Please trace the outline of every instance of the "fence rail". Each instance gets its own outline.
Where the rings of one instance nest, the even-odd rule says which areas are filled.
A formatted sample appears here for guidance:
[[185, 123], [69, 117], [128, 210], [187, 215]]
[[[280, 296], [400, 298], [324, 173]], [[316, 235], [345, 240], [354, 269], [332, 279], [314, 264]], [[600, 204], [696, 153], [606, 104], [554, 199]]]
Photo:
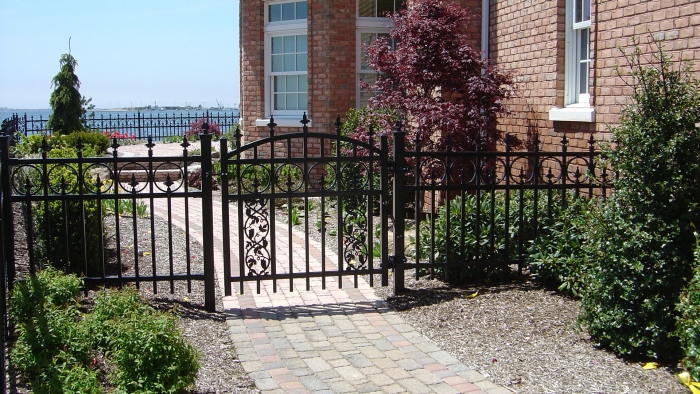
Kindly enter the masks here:
[[[171, 136], [181, 136], [191, 128], [193, 123], [205, 119], [210, 126], [217, 125], [223, 134], [239, 123], [239, 115], [231, 112], [209, 111], [176, 114], [170, 113], [147, 112], [143, 113], [139, 111], [131, 114], [108, 114], [100, 113], [99, 116], [87, 117], [83, 122], [91, 129], [111, 133], [115, 131], [123, 135], [140, 139], [144, 139], [150, 136], [159, 141]], [[14, 114], [9, 120], [13, 133], [18, 132], [26, 136], [43, 133], [50, 135], [53, 131], [47, 127], [48, 118], [28, 116], [25, 112], [25, 115]]]

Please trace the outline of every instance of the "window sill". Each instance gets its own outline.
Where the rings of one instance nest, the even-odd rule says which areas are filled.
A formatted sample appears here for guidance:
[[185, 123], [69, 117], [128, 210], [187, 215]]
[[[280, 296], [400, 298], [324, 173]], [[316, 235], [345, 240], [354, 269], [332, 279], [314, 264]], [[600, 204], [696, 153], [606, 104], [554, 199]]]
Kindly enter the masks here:
[[554, 121], [579, 122], [586, 122], [590, 123], [595, 122], [595, 108], [588, 106], [568, 106], [564, 108], [552, 108], [549, 112], [549, 120]]
[[[278, 127], [290, 127], [294, 128], [296, 127], [300, 128], [303, 126], [301, 122], [301, 117], [275, 117], [274, 120]], [[258, 127], [267, 127], [270, 122], [269, 118], [265, 119], [256, 119], [255, 124]], [[310, 118], [307, 127], [312, 127], [312, 122]]]

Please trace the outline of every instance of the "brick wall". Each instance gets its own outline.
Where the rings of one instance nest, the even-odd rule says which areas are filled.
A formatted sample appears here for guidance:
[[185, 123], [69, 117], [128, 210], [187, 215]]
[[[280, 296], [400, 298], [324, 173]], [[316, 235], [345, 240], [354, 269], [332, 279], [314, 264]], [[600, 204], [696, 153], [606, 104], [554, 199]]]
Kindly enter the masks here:
[[[334, 123], [337, 115], [342, 116], [350, 107], [354, 106], [356, 94], [355, 65], [355, 46], [356, 0], [329, 1], [325, 0], [311, 0], [307, 2], [308, 15], [308, 58], [309, 100], [308, 113], [313, 122], [310, 132], [335, 132]], [[241, 126], [245, 142], [249, 142], [269, 135], [268, 127], [255, 127], [255, 120], [265, 118], [264, 87], [264, 1], [241, 0]], [[300, 128], [277, 127], [275, 133], [301, 132]], [[275, 149], [282, 154], [288, 148], [280, 146]]]
[[663, 48], [676, 59], [683, 58], [694, 60], [695, 64], [696, 77], [700, 78], [700, 14], [700, 3], [689, 0], [659, 0], [653, 1], [631, 0], [599, 1], [599, 6], [596, 13], [598, 33], [598, 51], [595, 55], [595, 65], [598, 69], [595, 91], [598, 126], [598, 131], [605, 131], [604, 123], [617, 123], [622, 103], [626, 102], [630, 91], [625, 82], [616, 75], [614, 68], [617, 65], [624, 68], [626, 62], [618, 47], [629, 53], [632, 49], [631, 36], [636, 35], [641, 41], [643, 51], [648, 54], [652, 52], [647, 31], [657, 40], [664, 40]]
[[[664, 40], [664, 48], [677, 59], [681, 57], [700, 61], [700, 4], [689, 0], [593, 0], [591, 14], [591, 103], [596, 109], [596, 123], [572, 122], [553, 122], [548, 120], [548, 111], [555, 106], [561, 107], [564, 103], [565, 0], [497, 1], [491, 0], [490, 14], [490, 59], [495, 64], [517, 74], [519, 82], [519, 96], [509, 102], [512, 112], [510, 116], [499, 119], [500, 127], [525, 139], [534, 132], [539, 132], [546, 149], [555, 149], [565, 132], [572, 149], [588, 149], [587, 141], [592, 132], [597, 140], [608, 139], [608, 125], [616, 125], [623, 104], [627, 102], [630, 89], [614, 70], [616, 66], [624, 68], [626, 62], [618, 47], [630, 52], [634, 34], [642, 40], [644, 53], [650, 53], [648, 30], [654, 38]], [[700, 72], [700, 65], [696, 64], [694, 68]]]
[[264, 103], [262, 99], [264, 91], [264, 2], [257, 0], [240, 0], [240, 67], [241, 73], [240, 90], [241, 130], [243, 135], [242, 144], [258, 139], [262, 130], [255, 127], [255, 120], [264, 117]]

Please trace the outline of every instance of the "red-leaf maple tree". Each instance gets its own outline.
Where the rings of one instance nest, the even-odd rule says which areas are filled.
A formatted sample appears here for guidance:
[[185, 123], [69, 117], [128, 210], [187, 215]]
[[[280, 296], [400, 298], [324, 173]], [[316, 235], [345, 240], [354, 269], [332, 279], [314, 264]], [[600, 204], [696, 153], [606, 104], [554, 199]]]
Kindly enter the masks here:
[[[445, 141], [449, 135], [451, 151], [474, 150], [479, 140], [482, 148], [491, 147], [504, 136], [496, 127], [496, 115], [509, 113], [503, 102], [514, 94], [514, 79], [511, 73], [489, 65], [488, 61], [481, 58], [481, 53], [469, 45], [469, 31], [472, 15], [462, 7], [442, 0], [415, 0], [409, 8], [391, 15], [395, 27], [390, 34], [396, 45], [393, 51], [387, 37], [381, 37], [366, 48], [368, 65], [379, 73], [375, 84], [371, 86], [363, 83], [365, 88], [372, 90], [376, 95], [369, 100], [370, 112], [379, 111], [385, 114], [393, 111], [403, 119], [408, 133], [407, 142], [416, 141], [422, 150], [438, 151], [446, 149]], [[394, 127], [390, 116], [380, 116], [379, 121], [384, 132]]]

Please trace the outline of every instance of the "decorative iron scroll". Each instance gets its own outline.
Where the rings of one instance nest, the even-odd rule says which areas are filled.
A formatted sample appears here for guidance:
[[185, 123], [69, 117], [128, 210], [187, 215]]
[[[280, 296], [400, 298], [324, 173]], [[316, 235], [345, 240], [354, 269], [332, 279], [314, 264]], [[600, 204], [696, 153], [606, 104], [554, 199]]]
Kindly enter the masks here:
[[250, 200], [244, 201], [245, 215], [244, 223], [245, 251], [244, 259], [248, 272], [247, 276], [262, 276], [270, 274], [270, 266], [271, 262], [268, 239], [270, 232], [269, 212], [267, 208], [268, 200], [259, 198]]
[[342, 199], [343, 207], [343, 227], [344, 231], [343, 236], [343, 255], [346, 266], [346, 270], [359, 270], [367, 268], [367, 254], [368, 250], [367, 243], [367, 214], [366, 203], [363, 196], [355, 196]]

